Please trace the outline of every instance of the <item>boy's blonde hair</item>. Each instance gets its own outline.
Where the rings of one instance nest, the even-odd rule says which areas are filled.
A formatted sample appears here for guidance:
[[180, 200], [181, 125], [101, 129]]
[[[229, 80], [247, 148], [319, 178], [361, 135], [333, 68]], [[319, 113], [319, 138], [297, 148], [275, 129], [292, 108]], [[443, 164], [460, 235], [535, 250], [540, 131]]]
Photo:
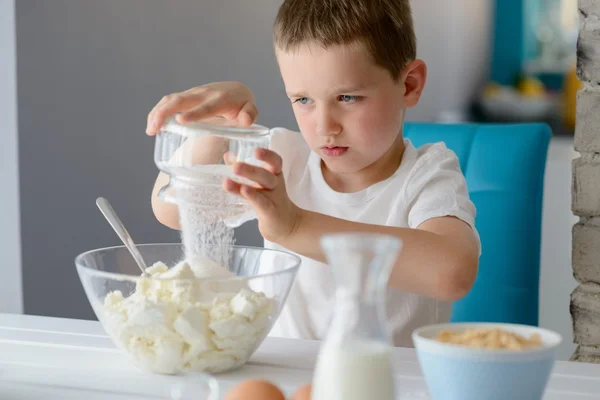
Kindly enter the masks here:
[[396, 81], [408, 63], [416, 58], [416, 41], [409, 0], [285, 0], [280, 8], [274, 24], [274, 38], [275, 46], [284, 51], [293, 51], [306, 42], [314, 42], [326, 47], [334, 45], [350, 44], [356, 41], [361, 41], [373, 58], [376, 64], [388, 70]]

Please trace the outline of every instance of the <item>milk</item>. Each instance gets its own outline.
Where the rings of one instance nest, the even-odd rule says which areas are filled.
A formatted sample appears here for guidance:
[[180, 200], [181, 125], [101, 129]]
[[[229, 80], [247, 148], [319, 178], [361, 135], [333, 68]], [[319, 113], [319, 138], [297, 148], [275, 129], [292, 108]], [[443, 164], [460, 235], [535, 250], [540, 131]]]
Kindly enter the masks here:
[[325, 344], [320, 353], [313, 380], [312, 395], [311, 400], [394, 400], [395, 395], [393, 371], [390, 348], [383, 343], [368, 341], [350, 341], [343, 344], [329, 343]]

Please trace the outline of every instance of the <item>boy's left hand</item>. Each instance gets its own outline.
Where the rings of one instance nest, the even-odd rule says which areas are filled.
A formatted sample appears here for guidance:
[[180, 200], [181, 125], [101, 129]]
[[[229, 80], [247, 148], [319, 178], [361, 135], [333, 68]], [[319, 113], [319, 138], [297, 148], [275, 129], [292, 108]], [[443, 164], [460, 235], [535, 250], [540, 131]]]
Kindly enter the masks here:
[[223, 185], [226, 192], [242, 197], [247, 200], [256, 211], [258, 219], [260, 232], [265, 239], [274, 243], [282, 242], [293, 233], [297, 226], [300, 209], [288, 197], [282, 172], [282, 158], [276, 153], [267, 149], [257, 149], [254, 156], [264, 163], [264, 168], [240, 162], [233, 164], [233, 171], [237, 176], [252, 181], [255, 185], [242, 184], [229, 179], [225, 180]]

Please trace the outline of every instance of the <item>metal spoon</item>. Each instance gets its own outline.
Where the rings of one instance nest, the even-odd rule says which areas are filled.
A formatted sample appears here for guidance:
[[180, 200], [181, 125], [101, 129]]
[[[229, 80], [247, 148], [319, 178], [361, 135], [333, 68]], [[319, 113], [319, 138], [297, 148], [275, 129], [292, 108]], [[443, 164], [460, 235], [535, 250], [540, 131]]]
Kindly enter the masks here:
[[149, 276], [146, 272], [147, 267], [133, 240], [111, 205], [108, 200], [100, 196], [96, 201], [98, 207], [104, 216], [115, 231], [131, 254], [142, 272], [142, 276], [147, 277]]

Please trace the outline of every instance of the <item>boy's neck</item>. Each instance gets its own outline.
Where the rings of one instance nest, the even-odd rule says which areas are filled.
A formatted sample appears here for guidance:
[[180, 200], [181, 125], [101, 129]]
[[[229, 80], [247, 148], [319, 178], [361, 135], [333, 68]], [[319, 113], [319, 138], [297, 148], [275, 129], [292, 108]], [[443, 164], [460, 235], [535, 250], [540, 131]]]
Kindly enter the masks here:
[[402, 134], [399, 134], [395, 142], [385, 154], [374, 163], [361, 170], [354, 173], [344, 174], [338, 174], [329, 170], [323, 161], [321, 161], [321, 167], [324, 179], [333, 190], [343, 193], [354, 193], [365, 189], [392, 176], [400, 166], [404, 152], [405, 146]]

